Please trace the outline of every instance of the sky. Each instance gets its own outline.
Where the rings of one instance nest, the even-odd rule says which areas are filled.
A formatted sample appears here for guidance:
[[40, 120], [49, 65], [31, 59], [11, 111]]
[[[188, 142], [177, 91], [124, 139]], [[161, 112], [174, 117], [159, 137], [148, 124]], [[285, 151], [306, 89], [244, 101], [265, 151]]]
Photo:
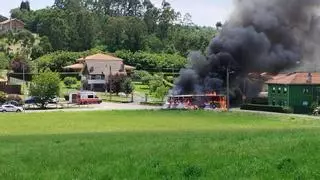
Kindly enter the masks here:
[[[199, 25], [208, 26], [213, 26], [219, 21], [223, 22], [227, 20], [233, 8], [232, 0], [166, 0], [171, 3], [172, 7], [183, 14], [190, 13], [192, 16], [192, 20], [195, 24]], [[0, 14], [6, 16], [10, 16], [10, 10], [14, 8], [19, 7], [21, 0], [0, 0], [1, 4], [0, 9]], [[29, 0], [32, 9], [37, 9], [44, 8], [53, 4], [54, 0]], [[151, 0], [158, 8], [161, 4], [162, 0]]]

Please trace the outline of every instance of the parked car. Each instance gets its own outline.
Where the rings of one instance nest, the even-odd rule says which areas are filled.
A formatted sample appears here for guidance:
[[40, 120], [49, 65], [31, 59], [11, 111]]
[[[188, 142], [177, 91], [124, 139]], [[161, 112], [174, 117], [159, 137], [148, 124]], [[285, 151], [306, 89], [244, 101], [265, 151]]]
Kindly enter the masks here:
[[22, 112], [25, 110], [21, 107], [16, 106], [9, 104], [5, 104], [7, 105], [2, 105], [0, 108], [0, 112]]
[[318, 116], [320, 115], [320, 107], [316, 107], [313, 112], [313, 115]]
[[55, 97], [55, 98], [49, 101], [48, 103], [51, 104], [55, 104], [59, 103], [59, 97]]
[[25, 100], [25, 104], [35, 104], [36, 102], [36, 101], [35, 97], [30, 97]]
[[13, 101], [8, 101], [4, 104], [7, 105], [13, 105], [19, 107], [20, 106], [19, 102], [15, 101], [11, 100]]
[[97, 96], [95, 92], [87, 91], [82, 91], [75, 93], [71, 93], [69, 99], [69, 103], [82, 104], [101, 104], [102, 102], [102, 100]]
[[[25, 104], [36, 104], [36, 97], [30, 97], [25, 100]], [[56, 97], [53, 99], [48, 101], [47, 103], [52, 104], [57, 104], [59, 102], [59, 98], [57, 97]]]

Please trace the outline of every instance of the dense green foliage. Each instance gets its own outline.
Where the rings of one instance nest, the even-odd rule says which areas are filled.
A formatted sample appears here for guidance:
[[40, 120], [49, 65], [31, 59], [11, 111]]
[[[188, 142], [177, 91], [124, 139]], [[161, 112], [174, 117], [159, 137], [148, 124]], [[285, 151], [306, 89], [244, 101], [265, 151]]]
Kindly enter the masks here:
[[9, 58], [7, 57], [5, 53], [1, 52], [0, 53], [0, 69], [7, 69], [9, 65]]
[[120, 74], [116, 73], [118, 74], [109, 75], [108, 79], [109, 79], [110, 82], [109, 83], [108, 92], [117, 94], [117, 95], [124, 90], [122, 89], [123, 85], [123, 84], [126, 79], [126, 76], [124, 74]]
[[318, 121], [282, 116], [270, 116], [236, 113], [189, 112], [169, 111], [115, 111], [111, 112], [51, 113], [50, 115], [42, 113], [30, 114], [7, 114], [0, 117], [0, 175], [0, 179], [123, 179], [271, 179], [320, 179], [319, 131], [320, 125]]
[[164, 85], [162, 85], [158, 87], [157, 88], [155, 92], [155, 97], [161, 100], [162, 102], [167, 94], [168, 94], [169, 88]]
[[6, 100], [7, 94], [4, 92], [0, 91], [0, 103], [2, 103], [6, 102]]
[[185, 66], [186, 62], [186, 58], [183, 57], [177, 54], [154, 53], [142, 52], [135, 52], [135, 53], [128, 51], [118, 51], [114, 54], [118, 57], [122, 58], [126, 64], [136, 66], [136, 68], [153, 72], [165, 72], [165, 71], [169, 72], [176, 71]]
[[100, 49], [92, 49], [87, 51], [81, 52], [75, 52], [61, 51], [57, 51], [40, 57], [34, 61], [34, 62], [40, 70], [46, 69], [48, 68], [52, 71], [58, 72], [62, 72], [63, 71], [63, 67], [76, 63], [76, 60], [83, 57], [97, 53], [101, 52]]
[[74, 77], [65, 77], [63, 80], [65, 86], [69, 88], [73, 85], [76, 85], [77, 83], [77, 79]]
[[79, 59], [82, 55], [82, 53], [75, 52], [71, 52], [57, 51], [43, 56], [37, 59], [36, 59], [35, 63], [36, 62], [39, 69], [44, 69], [48, 68], [52, 71], [55, 71], [60, 72], [63, 70], [62, 68], [68, 65], [70, 65], [76, 62], [76, 59]]
[[10, 64], [10, 68], [13, 72], [18, 73], [26, 73], [30, 72], [32, 67], [31, 67], [30, 63], [25, 56], [22, 56], [20, 55], [15, 57], [11, 60]]
[[142, 50], [152, 52], [180, 53], [181, 55], [185, 55], [191, 50], [200, 50], [204, 51], [210, 40], [215, 34], [215, 29], [211, 28], [195, 26], [192, 22], [190, 14], [182, 15], [171, 7], [170, 3], [163, 1], [161, 7], [156, 7], [148, 0], [121, 0], [123, 1], [107, 0], [90, 1], [84, 0], [56, 0], [51, 7], [34, 11], [30, 9], [30, 5], [22, 4], [20, 8], [13, 9], [11, 12], [11, 17], [20, 19], [26, 23], [26, 28], [33, 33], [37, 33], [42, 37], [48, 37], [49, 42], [52, 46], [53, 50], [84, 51], [99, 45], [107, 46], [107, 50], [112, 52], [123, 49], [134, 51]]
[[60, 92], [60, 78], [58, 73], [52, 72], [48, 70], [45, 70], [47, 71], [42, 72], [38, 75], [35, 76], [32, 81], [30, 88], [30, 95], [34, 97], [35, 97], [36, 103], [40, 105], [43, 109], [45, 107], [48, 102], [56, 97], [58, 97]]
[[128, 95], [132, 93], [133, 93], [134, 89], [133, 83], [131, 79], [130, 78], [126, 78], [122, 84], [122, 87], [121, 88], [124, 93]]

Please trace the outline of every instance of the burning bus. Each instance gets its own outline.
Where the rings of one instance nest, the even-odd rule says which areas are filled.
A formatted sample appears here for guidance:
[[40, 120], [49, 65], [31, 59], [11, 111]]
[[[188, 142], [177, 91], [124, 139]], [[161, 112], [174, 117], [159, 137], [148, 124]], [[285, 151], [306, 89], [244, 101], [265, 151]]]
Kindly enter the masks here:
[[184, 109], [195, 110], [199, 109], [212, 110], [219, 110], [223, 111], [227, 110], [227, 99], [225, 95], [218, 95], [215, 93], [211, 94], [197, 95], [173, 95], [169, 96], [167, 101], [165, 105], [164, 104], [164, 109]]

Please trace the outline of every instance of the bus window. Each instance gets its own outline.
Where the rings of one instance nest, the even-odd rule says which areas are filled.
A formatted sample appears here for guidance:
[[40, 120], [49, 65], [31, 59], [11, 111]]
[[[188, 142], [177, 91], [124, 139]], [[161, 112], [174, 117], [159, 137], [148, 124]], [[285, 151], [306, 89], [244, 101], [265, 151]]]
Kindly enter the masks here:
[[92, 95], [88, 95], [89, 100], [90, 99], [93, 99], [95, 97]]

